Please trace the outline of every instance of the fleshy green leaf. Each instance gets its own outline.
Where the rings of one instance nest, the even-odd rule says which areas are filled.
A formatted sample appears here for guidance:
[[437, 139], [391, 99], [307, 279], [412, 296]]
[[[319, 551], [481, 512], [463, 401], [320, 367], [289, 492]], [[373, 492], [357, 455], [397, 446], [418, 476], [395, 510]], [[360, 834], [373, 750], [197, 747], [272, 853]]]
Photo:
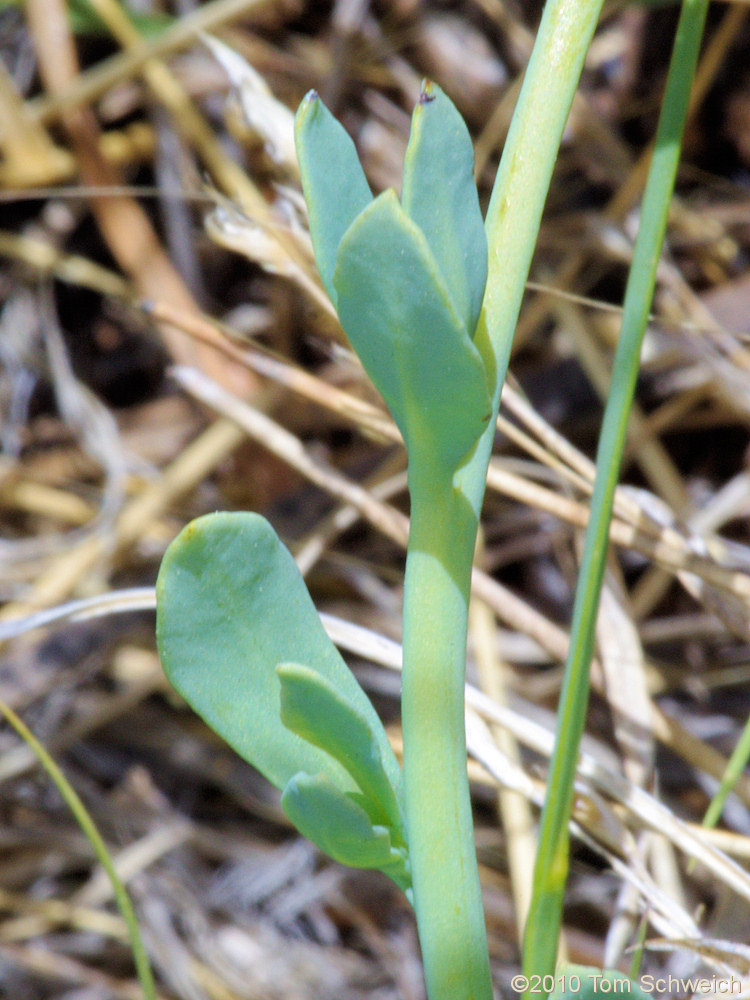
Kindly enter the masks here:
[[469, 334], [473, 337], [482, 304], [487, 277], [487, 243], [474, 175], [474, 152], [471, 138], [462, 117], [442, 90], [434, 84], [425, 82], [412, 118], [411, 132], [405, 160], [401, 202], [405, 211], [422, 231], [437, 262], [457, 312]]
[[374, 822], [380, 823], [401, 832], [403, 823], [395, 791], [383, 766], [376, 732], [362, 713], [322, 676], [309, 668], [298, 664], [283, 664], [276, 668], [281, 684], [281, 718], [284, 725], [302, 737], [335, 757], [353, 777], [363, 794], [363, 807]]
[[[403, 862], [404, 854], [391, 848], [389, 832], [385, 827], [373, 824], [366, 812], [354, 801], [333, 786], [324, 775], [312, 776], [302, 773], [293, 777], [286, 786], [281, 801], [283, 809], [296, 828], [328, 855], [340, 862], [353, 867], [378, 869], [386, 867], [397, 882], [408, 885], [408, 876]], [[395, 862], [401, 869], [401, 877], [397, 878], [392, 873]]]
[[201, 717], [245, 759], [254, 765], [280, 790], [297, 773], [323, 774], [342, 792], [357, 790], [353, 779], [339, 762], [283, 726], [280, 715], [280, 683], [276, 673], [277, 663], [302, 660], [321, 676], [363, 717], [376, 742], [391, 785], [399, 787], [401, 772], [383, 728], [369, 700], [325, 632], [295, 562], [265, 519], [253, 513], [220, 513], [196, 519], [183, 530], [166, 551], [157, 582], [157, 641], [162, 662], [169, 680]]
[[304, 195], [308, 208], [310, 231], [317, 265], [325, 288], [335, 306], [337, 301], [333, 278], [338, 248], [343, 235], [357, 216], [372, 200], [372, 195], [352, 140], [341, 124], [334, 118], [314, 91], [310, 91], [302, 101], [295, 117], [295, 139]]
[[651, 994], [646, 992], [633, 980], [625, 974], [615, 970], [602, 970], [595, 967], [570, 964], [564, 964], [558, 968], [554, 978], [556, 985], [550, 994], [548, 1000], [601, 1000], [602, 995], [619, 1000], [629, 997], [638, 1000], [651, 1000]]
[[491, 409], [484, 364], [455, 310], [435, 260], [421, 231], [402, 209], [394, 192], [388, 190], [367, 207], [349, 228], [340, 245], [334, 279], [341, 323], [370, 377], [385, 400], [406, 441], [410, 456], [420, 453], [452, 470], [476, 442], [488, 422]]

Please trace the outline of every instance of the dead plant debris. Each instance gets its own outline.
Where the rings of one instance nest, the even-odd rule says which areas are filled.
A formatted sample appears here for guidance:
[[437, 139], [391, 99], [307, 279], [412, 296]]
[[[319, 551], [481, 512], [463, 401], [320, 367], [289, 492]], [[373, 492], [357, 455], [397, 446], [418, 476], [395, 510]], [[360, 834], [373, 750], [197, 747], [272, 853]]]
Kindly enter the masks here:
[[[400, 437], [346, 345], [314, 269], [290, 138], [291, 113], [314, 86], [352, 132], [376, 190], [397, 182], [419, 79], [431, 75], [447, 90], [474, 131], [480, 191], [487, 199], [540, 8], [538, 3], [256, 0], [122, 6], [115, 0], [31, 0], [0, 6], [0, 694], [51, 751], [91, 811], [133, 896], [163, 1000], [419, 1000], [424, 997], [413, 917], [406, 901], [380, 876], [338, 868], [292, 834], [272, 789], [198, 722], [165, 684], [153, 643], [152, 587], [164, 547], [190, 517], [216, 509], [255, 509], [268, 516], [296, 554], [329, 629], [380, 706], [397, 750], [400, 599], [408, 512]], [[748, 7], [715, 4], [696, 92], [612, 530], [612, 559], [600, 617], [595, 685], [574, 816], [576, 838], [566, 917], [566, 949], [573, 962], [629, 968], [629, 951], [646, 923], [643, 971], [740, 979], [750, 995], [750, 775], [742, 775], [715, 831], [699, 824], [750, 713], [750, 371]], [[616, 3], [606, 9], [570, 119], [514, 349], [485, 503], [470, 632], [467, 728], [488, 928], [498, 995], [509, 996], [525, 909], [579, 549], [593, 477], [592, 456], [618, 328], [617, 318], [676, 7]], [[28, 748], [6, 728], [0, 731], [0, 995], [13, 1000], [133, 1000], [140, 996], [124, 927], [88, 843]]]

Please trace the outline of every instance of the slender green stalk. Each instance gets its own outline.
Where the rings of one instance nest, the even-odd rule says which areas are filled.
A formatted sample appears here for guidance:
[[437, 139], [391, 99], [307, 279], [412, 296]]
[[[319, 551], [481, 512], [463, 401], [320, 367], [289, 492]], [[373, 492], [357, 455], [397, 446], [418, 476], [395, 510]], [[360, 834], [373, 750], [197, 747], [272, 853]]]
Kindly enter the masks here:
[[750, 718], [748, 718], [739, 740], [728, 762], [719, 787], [711, 802], [702, 822], [703, 827], [710, 828], [715, 826], [720, 817], [727, 798], [741, 776], [750, 758]]
[[118, 875], [106, 846], [93, 820], [76, 792], [49, 753], [14, 711], [0, 700], [0, 713], [36, 755], [40, 763], [56, 786], [63, 799], [73, 814], [83, 832], [91, 844], [95, 854], [110, 880], [117, 905], [127, 926], [135, 968], [144, 996], [148, 1000], [156, 1000], [156, 989], [147, 955], [141, 938], [136, 916], [126, 889]]
[[595, 483], [574, 607], [570, 650], [561, 693], [556, 740], [547, 786], [547, 797], [542, 817], [533, 896], [524, 945], [524, 972], [543, 976], [554, 971], [568, 861], [569, 837], [568, 825], [574, 792], [573, 786], [580, 741], [584, 728], [589, 689], [589, 672], [601, 586], [603, 578], [612, 505], [626, 437], [628, 418], [638, 372], [641, 345], [649, 314], [679, 158], [680, 146], [707, 8], [707, 0], [684, 0], [673, 51], [651, 168], [644, 195], [640, 225], [626, 291], [621, 332], [615, 358], [612, 383], [605, 410], [598, 451]]
[[558, 150], [587, 51], [597, 23], [603, 0], [547, 0], [502, 156], [485, 221], [489, 250], [487, 287], [475, 343], [496, 372], [493, 417], [470, 462], [458, 473], [457, 482], [478, 514], [483, 499], [487, 467], [494, 437], [496, 415], [513, 337]]
[[492, 994], [483, 912], [473, 836], [472, 814], [467, 777], [464, 720], [465, 649], [471, 565], [477, 522], [471, 507], [451, 483], [421, 475], [410, 468], [411, 530], [406, 568], [404, 606], [404, 660], [402, 704], [406, 806], [413, 888], [429, 1000], [491, 1000]]

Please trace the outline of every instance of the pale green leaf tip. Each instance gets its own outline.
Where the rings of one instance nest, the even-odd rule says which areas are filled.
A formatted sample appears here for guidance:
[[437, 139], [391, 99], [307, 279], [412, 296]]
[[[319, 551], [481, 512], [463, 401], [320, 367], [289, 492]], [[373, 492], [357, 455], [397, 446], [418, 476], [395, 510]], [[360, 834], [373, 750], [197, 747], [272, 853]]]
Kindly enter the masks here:
[[299, 141], [299, 133], [307, 118], [319, 105], [319, 96], [316, 90], [310, 89], [305, 95], [299, 105], [295, 117], [295, 136], [297, 141]]
[[436, 86], [429, 78], [424, 78], [421, 83], [420, 92], [418, 103], [421, 106], [430, 103], [435, 100], [436, 95], [435, 92]]

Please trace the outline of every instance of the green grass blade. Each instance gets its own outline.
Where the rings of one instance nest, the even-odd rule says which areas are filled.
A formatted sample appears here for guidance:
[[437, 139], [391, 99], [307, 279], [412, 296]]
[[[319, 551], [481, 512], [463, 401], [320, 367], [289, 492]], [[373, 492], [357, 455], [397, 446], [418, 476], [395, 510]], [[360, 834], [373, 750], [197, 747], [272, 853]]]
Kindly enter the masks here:
[[31, 749], [56, 787], [90, 843], [112, 886], [114, 898], [127, 927], [136, 973], [146, 1000], [156, 1000], [155, 984], [146, 951], [142, 941], [136, 916], [126, 888], [117, 873], [107, 847], [86, 807], [53, 758], [20, 718], [8, 705], [0, 700], [0, 712], [9, 724]]
[[470, 462], [459, 473], [456, 482], [478, 517], [484, 493], [486, 473], [494, 438], [496, 418], [512, 342], [558, 150], [587, 51], [597, 23], [603, 0], [547, 0], [497, 173], [485, 223], [488, 245], [488, 280], [474, 344], [483, 356], [493, 390], [493, 416]]
[[598, 451], [595, 484], [574, 607], [570, 649], [560, 699], [555, 749], [548, 779], [548, 793], [542, 819], [533, 894], [524, 947], [524, 968], [528, 975], [554, 972], [568, 861], [569, 838], [568, 825], [574, 792], [573, 785], [580, 741], [584, 729], [589, 689], [589, 672], [599, 600], [604, 571], [612, 506], [627, 430], [628, 417], [638, 373], [641, 345], [649, 314], [679, 158], [684, 123], [707, 10], [707, 0], [684, 0], [673, 51], [652, 163], [644, 195], [640, 225], [626, 291], [621, 332], [615, 358], [612, 382], [605, 410]]
[[715, 826], [719, 819], [728, 796], [740, 778], [750, 758], [750, 716], [745, 725], [739, 741], [731, 756], [721, 780], [719, 788], [711, 801], [702, 823], [703, 827], [710, 828]]

